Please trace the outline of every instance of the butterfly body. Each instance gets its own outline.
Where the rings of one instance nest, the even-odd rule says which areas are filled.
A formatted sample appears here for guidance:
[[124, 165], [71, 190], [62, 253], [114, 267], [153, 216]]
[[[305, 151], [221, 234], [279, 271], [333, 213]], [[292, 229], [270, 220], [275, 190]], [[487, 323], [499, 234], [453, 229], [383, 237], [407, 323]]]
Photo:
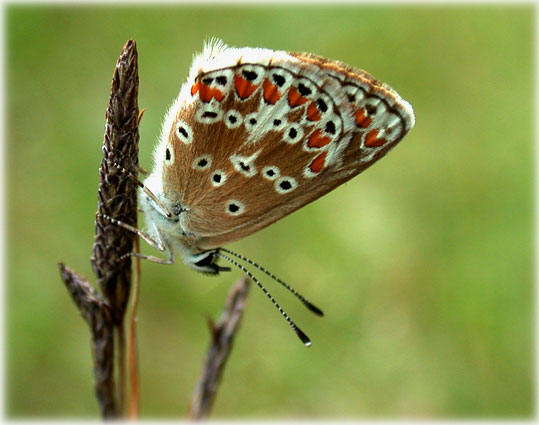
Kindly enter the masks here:
[[328, 192], [366, 169], [393, 148], [415, 124], [412, 107], [387, 85], [379, 82], [365, 72], [341, 63], [309, 54], [246, 48], [230, 48], [218, 42], [208, 45], [202, 54], [195, 58], [188, 78], [166, 116], [159, 143], [154, 154], [155, 168], [144, 183], [172, 214], [167, 217], [151, 198], [141, 195], [141, 204], [153, 234], [169, 252], [179, 252], [184, 261], [199, 271], [216, 274], [222, 269], [216, 263], [215, 250], [267, 226]]

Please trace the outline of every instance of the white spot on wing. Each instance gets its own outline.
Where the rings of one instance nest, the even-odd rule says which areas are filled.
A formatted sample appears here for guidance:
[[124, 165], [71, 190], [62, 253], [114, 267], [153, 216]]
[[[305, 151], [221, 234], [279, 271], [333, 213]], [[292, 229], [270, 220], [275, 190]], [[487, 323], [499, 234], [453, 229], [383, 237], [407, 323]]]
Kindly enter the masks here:
[[[301, 78], [296, 81], [293, 84], [301, 95], [303, 97], [311, 99], [316, 95], [318, 91], [317, 87], [313, 84], [312, 84], [310, 80], [303, 78]], [[307, 92], [304, 91], [307, 90]]]
[[250, 177], [254, 176], [257, 172], [254, 162], [260, 151], [258, 151], [249, 157], [244, 156], [235, 154], [230, 157], [230, 161], [231, 161], [233, 165], [235, 170], [246, 177]]
[[226, 92], [230, 90], [233, 84], [233, 71], [229, 69], [222, 69], [217, 71], [208, 73], [202, 76], [201, 79], [202, 83], [219, 90], [222, 92]]
[[277, 131], [281, 131], [287, 124], [287, 121], [285, 117], [273, 117], [271, 124], [271, 130]]
[[226, 182], [227, 178], [226, 174], [221, 170], [215, 170], [210, 177], [211, 182], [214, 187], [218, 187], [222, 185]]
[[174, 163], [174, 151], [173, 147], [169, 144], [166, 145], [165, 154], [165, 164], [170, 165]]
[[[264, 67], [256, 65], [245, 65], [240, 68], [239, 69], [237, 74], [243, 78], [248, 80], [250, 84], [256, 85], [260, 85], [264, 76], [265, 76], [265, 71]], [[255, 76], [255, 78], [251, 79], [252, 76]]]
[[285, 176], [287, 177], [282, 177], [277, 179], [274, 184], [274, 187], [276, 191], [280, 194], [285, 194], [290, 192], [297, 188], [297, 183], [295, 179], [291, 177]]
[[273, 85], [277, 86], [280, 93], [286, 93], [286, 92], [292, 83], [293, 77], [291, 73], [283, 69], [275, 69], [270, 71], [268, 78]]
[[222, 119], [223, 113], [221, 109], [216, 104], [212, 102], [207, 106], [198, 108], [195, 117], [197, 121], [205, 124], [209, 124], [217, 122]]
[[205, 170], [211, 167], [212, 161], [212, 159], [211, 155], [203, 155], [194, 159], [193, 163], [192, 164], [192, 168], [196, 170], [201, 170], [199, 171]]
[[245, 207], [243, 203], [237, 200], [230, 200], [226, 202], [225, 207], [225, 212], [229, 215], [236, 216], [241, 214], [245, 211]]
[[303, 127], [295, 123], [290, 124], [285, 130], [283, 134], [283, 140], [288, 143], [290, 144], [294, 144], [301, 140], [303, 136]]
[[257, 112], [249, 114], [245, 117], [244, 124], [246, 128], [249, 132], [251, 132], [255, 129], [256, 129], [258, 122], [258, 114]]
[[192, 141], [193, 137], [193, 133], [191, 128], [186, 122], [182, 120], [178, 120], [176, 124], [176, 128], [175, 131], [176, 135], [179, 139], [179, 140], [185, 144], [190, 144]]
[[230, 129], [234, 129], [240, 126], [243, 122], [243, 118], [242, 116], [238, 111], [234, 110], [229, 110], [225, 115], [224, 121], [226, 126]]
[[280, 174], [280, 171], [278, 167], [274, 166], [267, 166], [263, 168], [261, 172], [263, 177], [271, 181], [272, 181], [278, 178]]
[[[320, 113], [322, 116], [332, 114], [333, 112], [333, 102], [330, 97], [323, 93], [321, 93], [315, 100], [316, 105], [317, 103], [317, 108]], [[326, 108], [326, 111], [322, 110], [321, 105], [322, 105], [325, 104]]]
[[312, 178], [317, 176], [321, 173], [316, 173], [312, 172], [308, 164], [304, 169], [303, 172], [303, 176], [307, 178]]

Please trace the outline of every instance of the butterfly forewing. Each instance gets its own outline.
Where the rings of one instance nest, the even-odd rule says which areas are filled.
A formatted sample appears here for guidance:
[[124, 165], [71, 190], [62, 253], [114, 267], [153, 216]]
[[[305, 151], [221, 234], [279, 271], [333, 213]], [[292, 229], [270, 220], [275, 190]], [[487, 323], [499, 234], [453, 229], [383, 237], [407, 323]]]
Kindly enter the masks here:
[[195, 60], [190, 77], [169, 115], [163, 173], [163, 191], [166, 198], [179, 202], [187, 211], [181, 215], [182, 229], [194, 238], [192, 243], [203, 249], [213, 248], [251, 234], [323, 195], [359, 173], [387, 153], [413, 126], [414, 118], [412, 108], [389, 87], [377, 81], [364, 71], [353, 69], [341, 63], [307, 54], [278, 52], [262, 49], [232, 49], [216, 46]]

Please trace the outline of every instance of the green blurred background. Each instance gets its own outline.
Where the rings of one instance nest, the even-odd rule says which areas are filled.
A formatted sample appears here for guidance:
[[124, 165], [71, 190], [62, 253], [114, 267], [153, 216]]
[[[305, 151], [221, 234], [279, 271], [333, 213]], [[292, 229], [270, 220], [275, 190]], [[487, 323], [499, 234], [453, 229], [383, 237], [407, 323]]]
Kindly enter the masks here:
[[[93, 390], [88, 331], [61, 282], [56, 264], [60, 260], [92, 280], [90, 259], [104, 118], [114, 64], [126, 39], [135, 38], [139, 50], [140, 106], [148, 109], [141, 124], [140, 161], [145, 168], [151, 168], [151, 154], [165, 112], [186, 77], [191, 58], [211, 35], [234, 45], [312, 52], [361, 67], [390, 84], [415, 107], [416, 127], [390, 155], [352, 181], [291, 216], [231, 246], [272, 270], [322, 307], [327, 316], [319, 320], [267, 278], [263, 281], [314, 342], [307, 350], [258, 289], [253, 286], [243, 324], [215, 404], [214, 418], [375, 418], [379, 417], [478, 418], [524, 418], [534, 414], [533, 294], [534, 6], [466, 6], [260, 5], [239, 4], [118, 7], [6, 5], [7, 158], [6, 415], [12, 418], [98, 417]], [[139, 315], [141, 415], [146, 418], [184, 417], [209, 342], [205, 316], [218, 317], [230, 285], [241, 276], [237, 271], [213, 279], [193, 272], [181, 263], [168, 267], [144, 261]]]

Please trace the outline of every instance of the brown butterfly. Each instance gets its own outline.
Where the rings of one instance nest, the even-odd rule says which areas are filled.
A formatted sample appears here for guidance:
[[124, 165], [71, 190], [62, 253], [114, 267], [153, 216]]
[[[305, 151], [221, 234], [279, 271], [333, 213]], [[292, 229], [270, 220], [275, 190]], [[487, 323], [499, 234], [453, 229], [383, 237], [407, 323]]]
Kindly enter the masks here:
[[[216, 263], [220, 256], [248, 273], [271, 299], [305, 343], [309, 341], [252, 274], [223, 252], [248, 260], [220, 247], [265, 227], [320, 197], [360, 173], [382, 157], [400, 141], [414, 125], [413, 107], [387, 85], [376, 80], [366, 72], [336, 61], [305, 53], [294, 53], [257, 48], [233, 48], [214, 40], [194, 60], [187, 80], [166, 116], [159, 142], [154, 153], [155, 168], [145, 181], [145, 193], [140, 200], [156, 247], [169, 253], [168, 263], [174, 262], [174, 252], [178, 252], [186, 263], [198, 271], [214, 274], [226, 269]], [[322, 312], [292, 290], [316, 313]]]

